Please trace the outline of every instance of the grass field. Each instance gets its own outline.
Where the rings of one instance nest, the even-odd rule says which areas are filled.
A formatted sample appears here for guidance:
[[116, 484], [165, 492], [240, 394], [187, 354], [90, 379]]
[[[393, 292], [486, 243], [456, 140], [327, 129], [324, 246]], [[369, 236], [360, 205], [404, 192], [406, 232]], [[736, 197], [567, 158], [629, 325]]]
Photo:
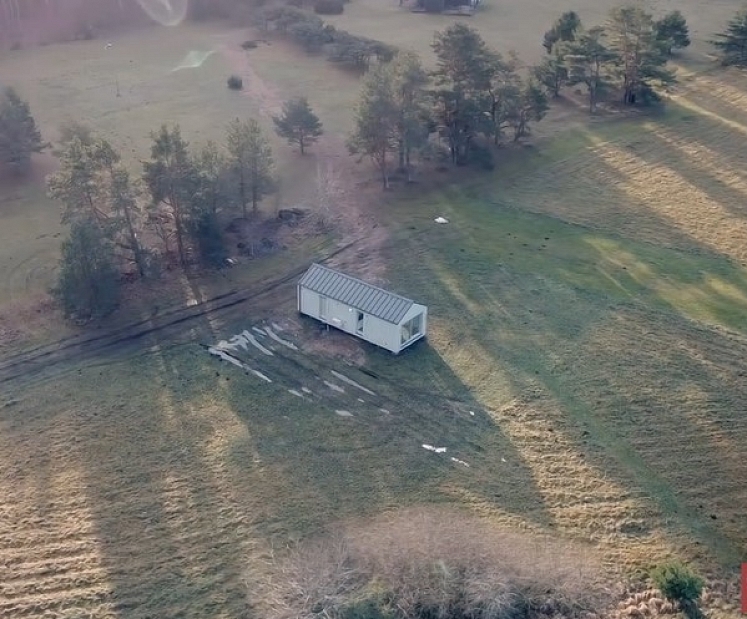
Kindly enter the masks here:
[[[583, 22], [590, 26], [604, 23], [610, 10], [619, 4], [613, 0], [601, 0], [597, 2], [579, 2], [572, 6], [538, 0], [527, 0], [520, 2], [499, 0], [484, 2], [475, 16], [460, 19], [465, 23], [477, 29], [491, 46], [503, 53], [513, 50], [529, 65], [539, 61], [544, 51], [541, 45], [542, 34], [563, 11], [572, 9], [578, 12]], [[343, 15], [326, 18], [332, 23], [353, 33], [381, 39], [422, 54], [428, 60], [435, 31], [442, 30], [457, 19], [453, 16], [410, 13], [395, 0], [357, 0], [346, 4]], [[685, 55], [692, 61], [700, 61], [702, 55], [711, 51], [706, 42], [714, 32], [720, 31], [725, 23], [741, 5], [737, 0], [714, 2], [703, 0], [682, 0], [676, 3], [648, 1], [639, 3], [658, 15], [677, 8], [682, 11], [691, 26], [694, 43]]]
[[[630, 574], [672, 554], [694, 562], [709, 578], [708, 617], [737, 617], [737, 562], [747, 560], [747, 417], [747, 183], [743, 146], [747, 123], [747, 78], [737, 72], [693, 69], [703, 39], [682, 66], [684, 81], [661, 116], [559, 125], [532, 148], [504, 149], [491, 176], [444, 172], [433, 191], [422, 185], [380, 196], [375, 216], [389, 234], [381, 252], [390, 286], [430, 305], [430, 338], [396, 359], [296, 317], [293, 282], [266, 296], [54, 369], [53, 373], [3, 383], [0, 398], [0, 618], [246, 618], [263, 614], [257, 583], [289, 542], [317, 533], [338, 520], [355, 520], [409, 505], [452, 504], [483, 516], [493, 524], [584, 542], [612, 573]], [[223, 46], [243, 33], [188, 27], [149, 30], [113, 41], [119, 59], [106, 56], [101, 41], [23, 51], [0, 60], [3, 75], [14, 75], [49, 133], [79, 108], [89, 123], [126, 148], [132, 164], [147, 154], [148, 132], [164, 120], [180, 120], [188, 140], [214, 138], [230, 116], [256, 114], [265, 119], [288, 94], [309, 94], [330, 134], [317, 158], [300, 159], [278, 145], [280, 174], [294, 179], [283, 186], [282, 203], [303, 201], [321, 164], [351, 170], [338, 146], [350, 123], [355, 81], [320, 59], [303, 57], [281, 43], [253, 50], [248, 67]], [[0, 273], [3, 300], [38, 294], [50, 282], [60, 227], [37, 185], [2, 187]], [[290, 271], [332, 245], [322, 236], [249, 270], [228, 272], [226, 281], [193, 281], [196, 296], [260, 282]], [[538, 39], [545, 24], [517, 27], [532, 4], [520, 8], [495, 6], [471, 20], [498, 41]], [[354, 0], [338, 20], [348, 29], [396, 40], [405, 34], [379, 13], [401, 10]], [[273, 356], [251, 347], [239, 357], [273, 382], [218, 361], [204, 347], [248, 328]], [[169, 72], [189, 50], [221, 49], [200, 69]], [[695, 22], [697, 32], [710, 32], [733, 5], [721, 2]], [[407, 15], [413, 42], [429, 43], [429, 16]], [[234, 70], [245, 76], [246, 97], [226, 90], [225, 76]], [[365, 272], [354, 247], [338, 263]], [[297, 350], [251, 330], [281, 325], [275, 334]], [[447, 447], [446, 455], [430, 453], [422, 444]], [[683, 8], [694, 12], [705, 3], [692, 1]]]

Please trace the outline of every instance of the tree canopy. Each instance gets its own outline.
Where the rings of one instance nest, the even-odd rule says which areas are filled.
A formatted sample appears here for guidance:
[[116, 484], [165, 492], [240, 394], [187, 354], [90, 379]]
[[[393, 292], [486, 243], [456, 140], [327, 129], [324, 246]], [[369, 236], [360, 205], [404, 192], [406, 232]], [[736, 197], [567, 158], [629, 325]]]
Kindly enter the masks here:
[[272, 173], [274, 164], [271, 148], [257, 121], [253, 119], [246, 121], [236, 119], [229, 124], [227, 131], [226, 143], [228, 154], [228, 164], [238, 190], [238, 197], [245, 219], [247, 215], [246, 208], [250, 201], [256, 212], [260, 200], [272, 189], [273, 183]]
[[681, 49], [689, 46], [691, 42], [689, 36], [689, 29], [685, 18], [679, 10], [674, 10], [655, 22], [654, 25], [656, 40], [660, 42], [664, 47], [668, 55], [671, 55], [674, 49]]
[[17, 92], [11, 88], [0, 89], [0, 164], [8, 166], [19, 174], [25, 173], [29, 168], [32, 154], [40, 152], [47, 146], [43, 141], [30, 110], [29, 104], [19, 96]]
[[719, 51], [723, 65], [747, 66], [747, 10], [742, 10], [737, 13], [729, 22], [725, 31], [721, 33], [716, 34], [712, 43]]
[[70, 237], [62, 243], [62, 256], [57, 285], [54, 291], [66, 315], [84, 320], [104, 316], [114, 310], [119, 302], [120, 290], [120, 276], [115, 263], [112, 244], [104, 235], [99, 225], [88, 217], [76, 220], [72, 223]]
[[575, 11], [569, 11], [564, 13], [560, 16], [549, 30], [545, 32], [543, 40], [543, 45], [548, 54], [552, 53], [554, 48], [558, 42], [567, 42], [575, 40], [576, 33], [581, 26], [581, 19]]
[[323, 134], [322, 123], [313, 111], [305, 97], [300, 97], [284, 102], [282, 114], [273, 118], [276, 133], [287, 140], [291, 144], [298, 144], [301, 154], [305, 153], [305, 147], [314, 142]]

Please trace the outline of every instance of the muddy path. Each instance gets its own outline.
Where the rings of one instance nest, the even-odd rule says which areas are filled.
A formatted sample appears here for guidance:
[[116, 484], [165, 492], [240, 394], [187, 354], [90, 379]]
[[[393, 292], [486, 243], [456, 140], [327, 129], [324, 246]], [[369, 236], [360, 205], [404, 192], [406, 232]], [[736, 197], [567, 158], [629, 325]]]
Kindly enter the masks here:
[[[253, 309], [257, 313], [274, 306], [275, 296], [281, 292], [294, 290], [297, 279], [309, 265], [303, 265], [278, 278], [267, 280], [248, 290], [231, 291], [204, 300], [188, 306], [180, 305], [169, 308], [156, 316], [97, 334], [81, 334], [68, 337], [9, 356], [0, 361], [0, 385], [22, 384], [48, 378], [64, 371], [67, 364], [82, 363], [109, 353], [123, 354], [133, 349], [133, 345], [139, 349], [144, 346], [144, 340], [149, 336], [179, 338], [190, 326], [207, 317], [217, 317], [240, 305], [251, 301]], [[319, 262], [326, 263], [355, 250], [360, 241], [354, 240], [339, 247]]]

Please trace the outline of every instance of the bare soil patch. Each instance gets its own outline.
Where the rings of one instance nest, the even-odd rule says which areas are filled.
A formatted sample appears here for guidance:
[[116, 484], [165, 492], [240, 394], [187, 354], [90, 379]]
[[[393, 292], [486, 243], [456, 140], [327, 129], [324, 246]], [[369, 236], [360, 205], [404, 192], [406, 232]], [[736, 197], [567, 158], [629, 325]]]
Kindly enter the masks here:
[[[357, 239], [357, 254], [351, 258], [344, 257], [345, 263], [339, 262], [334, 266], [350, 269], [359, 276], [381, 280], [385, 272], [386, 266], [379, 256], [379, 251], [387, 239], [386, 229], [378, 224], [373, 213], [375, 202], [381, 199], [380, 189], [371, 185], [370, 172], [363, 173], [348, 154], [344, 142], [344, 136], [338, 135], [332, 127], [314, 146], [313, 151], [308, 157], [313, 157], [316, 164], [316, 177], [312, 195], [307, 203], [313, 204], [317, 219], [322, 226], [331, 226], [341, 234], [343, 244]], [[284, 97], [278, 90], [261, 78], [252, 66], [252, 53], [241, 48], [241, 42], [246, 39], [245, 32], [237, 32], [219, 48], [236, 73], [244, 79], [244, 94], [257, 100], [262, 114], [267, 117], [280, 113]], [[282, 41], [271, 41], [271, 45], [284, 49], [289, 45]]]

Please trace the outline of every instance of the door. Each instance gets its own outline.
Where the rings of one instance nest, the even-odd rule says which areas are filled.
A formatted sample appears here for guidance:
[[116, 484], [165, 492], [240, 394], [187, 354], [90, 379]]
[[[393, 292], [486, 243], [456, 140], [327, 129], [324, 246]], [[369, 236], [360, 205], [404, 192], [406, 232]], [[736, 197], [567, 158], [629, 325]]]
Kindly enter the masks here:
[[358, 335], [362, 335], [364, 330], [364, 313], [359, 311], [357, 314], [356, 332]]
[[327, 297], [319, 295], [319, 319], [326, 319], [328, 310], [328, 301]]

